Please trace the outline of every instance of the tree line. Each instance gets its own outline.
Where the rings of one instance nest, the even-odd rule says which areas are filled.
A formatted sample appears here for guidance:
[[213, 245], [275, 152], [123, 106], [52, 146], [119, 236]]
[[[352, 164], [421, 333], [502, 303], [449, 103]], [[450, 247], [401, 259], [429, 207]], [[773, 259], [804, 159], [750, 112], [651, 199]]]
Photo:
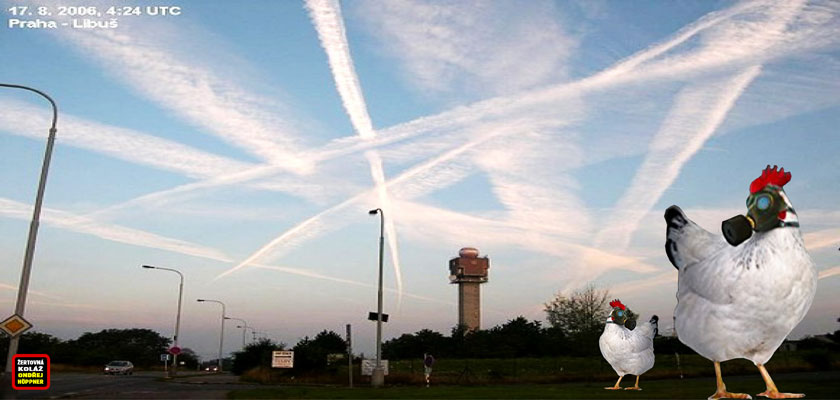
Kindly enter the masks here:
[[[454, 326], [449, 335], [426, 329], [392, 338], [383, 343], [383, 358], [393, 360], [420, 358], [425, 353], [430, 353], [439, 358], [501, 358], [579, 356], [600, 356], [598, 341], [609, 311], [608, 305], [609, 293], [591, 286], [567, 296], [559, 294], [543, 305], [548, 325], [536, 320], [530, 321], [521, 316], [489, 329], [472, 331], [463, 326]], [[172, 341], [149, 329], [107, 329], [94, 333], [88, 332], [73, 340], [62, 340], [49, 334], [34, 332], [22, 334], [18, 353], [49, 354], [53, 363], [87, 366], [101, 366], [112, 360], [128, 360], [141, 368], [161, 365], [160, 355], [166, 353]], [[232, 368], [234, 373], [240, 374], [253, 368], [271, 366], [272, 351], [294, 349], [295, 356], [293, 373], [327, 370], [333, 368], [328, 361], [330, 354], [346, 354], [346, 342], [338, 333], [324, 329], [312, 338], [306, 337], [290, 348], [284, 343], [263, 339], [248, 345], [241, 351], [233, 353]], [[815, 349], [840, 350], [840, 329], [833, 333], [799, 341], [799, 349]], [[673, 336], [660, 336], [653, 340], [656, 354], [689, 354], [694, 352]], [[199, 359], [192, 350], [185, 348], [178, 357], [188, 369], [197, 368]], [[0, 338], [0, 354], [7, 354], [8, 337]], [[6, 361], [3, 356], [0, 366]]]
[[609, 314], [608, 301], [609, 292], [589, 286], [567, 296], [559, 293], [543, 306], [549, 326], [543, 326], [542, 322], [536, 320], [530, 321], [521, 316], [489, 329], [471, 331], [462, 326], [453, 327], [449, 336], [426, 329], [389, 340], [383, 344], [383, 357], [390, 359], [403, 359], [416, 358], [425, 353], [432, 353], [437, 357], [458, 358], [501, 358], [559, 356], [590, 356], [599, 354], [598, 340], [603, 328], [605, 318]]
[[[106, 329], [95, 333], [87, 332], [75, 339], [69, 340], [62, 340], [49, 334], [36, 332], [29, 332], [22, 334], [19, 344], [18, 353], [29, 354], [49, 354], [52, 363], [82, 366], [101, 366], [115, 360], [125, 360], [130, 361], [137, 367], [146, 368], [162, 364], [160, 360], [160, 355], [165, 353], [170, 346], [171, 340], [150, 329], [134, 328], [132, 329]], [[184, 360], [186, 368], [196, 368], [198, 360], [196, 355], [191, 349], [184, 349], [179, 356], [179, 362]], [[4, 337], [0, 342], [0, 354], [7, 354], [9, 341], [8, 337]], [[1, 362], [4, 366], [6, 361], [3, 356]]]
[[[289, 373], [295, 373], [317, 371], [323, 371], [329, 368], [328, 357], [332, 354], [346, 354], [346, 342], [338, 333], [328, 330], [324, 330], [312, 338], [306, 337], [300, 340], [295, 346], [289, 349], [294, 351], [294, 367]], [[269, 367], [271, 363], [272, 352], [278, 350], [288, 350], [285, 344], [265, 338], [248, 345], [242, 351], [233, 353], [233, 360], [232, 373], [239, 375], [253, 368], [262, 367]]]

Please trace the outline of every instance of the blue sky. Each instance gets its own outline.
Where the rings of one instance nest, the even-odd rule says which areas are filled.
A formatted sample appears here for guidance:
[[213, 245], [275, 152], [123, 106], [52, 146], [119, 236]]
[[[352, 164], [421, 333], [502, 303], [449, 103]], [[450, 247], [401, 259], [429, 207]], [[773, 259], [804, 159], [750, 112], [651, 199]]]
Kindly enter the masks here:
[[[9, 6], [58, 7], [59, 2], [4, 2], [4, 25], [0, 39], [0, 81], [38, 87], [59, 103], [58, 135], [47, 188], [26, 316], [38, 329], [64, 338], [112, 327], [148, 327], [170, 336], [174, 326], [177, 285], [176, 274], [140, 269], [143, 263], [179, 269], [186, 277], [181, 343], [209, 359], [217, 349], [219, 306], [195, 302], [196, 297], [225, 301], [228, 315], [244, 319], [266, 336], [290, 344], [326, 328], [342, 333], [346, 323], [353, 324], [356, 350], [373, 353], [374, 327], [365, 317], [375, 307], [379, 219], [366, 214], [371, 207], [386, 210], [386, 338], [428, 327], [446, 333], [457, 322], [456, 288], [448, 284], [447, 262], [463, 246], [474, 246], [491, 259], [490, 281], [482, 287], [483, 326], [490, 327], [517, 316], [543, 320], [542, 304], [561, 291], [566, 293], [592, 282], [644, 315], [656, 313], [669, 322], [676, 302], [676, 273], [664, 253], [664, 208], [676, 203], [705, 228], [716, 232], [721, 221], [744, 211], [749, 184], [767, 164], [779, 164], [794, 175], [785, 190], [799, 214], [806, 243], [822, 275], [814, 304], [792, 337], [837, 330], [840, 231], [840, 157], [840, 6], [830, 1], [682, 2], [523, 2], [315, 1], [179, 2], [180, 16], [119, 16], [116, 29], [9, 29]], [[49, 118], [48, 104], [25, 91], [0, 90], [0, 305], [12, 313]], [[224, 351], [238, 350], [242, 332], [228, 323]], [[102, 10], [122, 2], [91, 2]]]

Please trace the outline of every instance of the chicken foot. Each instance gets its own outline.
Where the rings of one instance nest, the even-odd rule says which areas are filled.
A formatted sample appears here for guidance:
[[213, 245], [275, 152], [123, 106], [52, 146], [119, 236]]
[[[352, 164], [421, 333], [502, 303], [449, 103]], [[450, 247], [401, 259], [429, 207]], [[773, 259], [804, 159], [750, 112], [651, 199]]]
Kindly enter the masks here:
[[756, 364], [766, 384], [766, 391], [762, 392], [757, 395], [774, 399], [793, 398], [801, 398], [806, 396], [804, 394], [796, 393], [783, 393], [779, 392], [773, 381], [770, 376], [765, 367], [761, 364]]
[[726, 391], [726, 387], [722, 379], [720, 366], [719, 362], [715, 361], [714, 364], [716, 376], [717, 388], [716, 392], [707, 399], [710, 400], [725, 398], [738, 399], [749, 399], [753, 398], [750, 395], [742, 393], [731, 393]]
[[637, 375], [636, 377], [636, 381], [635, 386], [631, 387], [627, 387], [623, 389], [627, 390], [642, 390], [639, 386], [639, 380], [640, 376]]
[[603, 389], [612, 390], [620, 390], [621, 388], [619, 385], [623, 377], [624, 376], [619, 376], [619, 378], [615, 385], [615, 386], [610, 387], [606, 387]]

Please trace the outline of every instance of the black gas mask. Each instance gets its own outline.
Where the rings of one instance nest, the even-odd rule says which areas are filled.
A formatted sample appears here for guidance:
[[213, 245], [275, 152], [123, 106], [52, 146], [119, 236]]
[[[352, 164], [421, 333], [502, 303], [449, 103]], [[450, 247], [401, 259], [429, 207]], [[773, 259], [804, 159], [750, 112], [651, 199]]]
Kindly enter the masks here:
[[723, 221], [722, 226], [723, 235], [730, 245], [737, 246], [752, 236], [752, 231], [759, 232], [765, 232], [783, 226], [794, 225], [794, 223], [785, 223], [783, 220], [788, 210], [792, 211], [781, 194], [782, 188], [772, 185], [768, 185], [763, 189], [750, 195], [747, 199], [746, 204], [748, 209], [747, 216], [739, 215]]

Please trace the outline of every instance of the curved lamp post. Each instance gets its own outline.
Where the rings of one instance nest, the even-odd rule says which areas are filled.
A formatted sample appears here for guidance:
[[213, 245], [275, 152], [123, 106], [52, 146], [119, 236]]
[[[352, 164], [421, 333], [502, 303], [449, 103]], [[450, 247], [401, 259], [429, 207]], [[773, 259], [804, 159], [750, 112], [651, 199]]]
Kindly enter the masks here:
[[[0, 83], [0, 87], [19, 89], [30, 91], [40, 95], [49, 101], [53, 110], [52, 124], [50, 128], [35, 202], [34, 209], [27, 242], [15, 310], [15, 314], [23, 318], [24, 314], [31, 269], [39, 223], [39, 219], [52, 151], [55, 139], [57, 119], [57, 106], [53, 99], [43, 92], [33, 88], [20, 85]], [[5, 375], [10, 376], [12, 369], [12, 360], [17, 351], [19, 344], [20, 335], [16, 335], [10, 339], [5, 370]]]
[[252, 342], [256, 342], [256, 331], [253, 327], [249, 326], [237, 325], [236, 327], [240, 329], [244, 329], [243, 334], [249, 329], [252, 331], [253, 339], [252, 337]]
[[223, 360], [222, 358], [223, 346], [224, 328], [226, 316], [225, 309], [225, 304], [221, 301], [209, 299], [197, 299], [198, 302], [212, 302], [220, 304], [222, 307], [221, 323], [220, 340], [219, 348], [218, 365], [219, 372], [223, 372]]
[[383, 287], [383, 269], [384, 223], [384, 212], [380, 207], [369, 211], [370, 215], [380, 214], [379, 260], [378, 281], [377, 323], [376, 360], [375, 367], [372, 372], [371, 381], [372, 386], [377, 387], [381, 387], [384, 383], [384, 369], [381, 364], [382, 319]]
[[[179, 292], [175, 330], [173, 345], [173, 347], [178, 347], [180, 321], [183, 292], [184, 278], [183, 274], [179, 271], [174, 269], [159, 267], [148, 265], [144, 265], [141, 267], [148, 269], [155, 269], [169, 271], [177, 273], [180, 278]], [[178, 364], [177, 362], [178, 354], [173, 354], [173, 364], [171, 371], [171, 375], [177, 375], [177, 368]]]
[[237, 326], [237, 328], [241, 328], [242, 330], [242, 341], [243, 351], [246, 345], [246, 331], [249, 327], [244, 319], [237, 318], [233, 317], [225, 317], [225, 319], [236, 320], [242, 322], [243, 326]]

